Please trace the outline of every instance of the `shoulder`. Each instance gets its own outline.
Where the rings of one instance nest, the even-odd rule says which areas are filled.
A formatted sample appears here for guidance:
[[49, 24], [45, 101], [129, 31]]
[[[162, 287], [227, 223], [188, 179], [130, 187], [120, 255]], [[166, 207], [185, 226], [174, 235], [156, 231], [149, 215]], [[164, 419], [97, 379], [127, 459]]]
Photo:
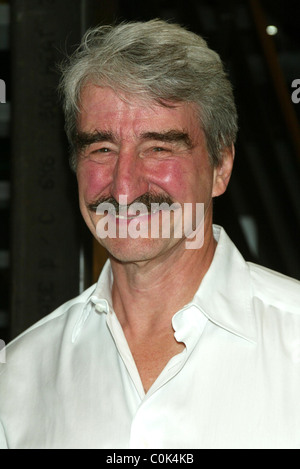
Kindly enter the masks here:
[[34, 324], [14, 339], [6, 346], [6, 356], [7, 362], [17, 358], [20, 353], [23, 359], [27, 357], [29, 359], [31, 355], [35, 355], [48, 347], [51, 347], [54, 342], [57, 346], [59, 344], [56, 342], [62, 340], [64, 335], [72, 330], [81, 313], [84, 306], [89, 298], [95, 290], [95, 284], [76, 297], [68, 301], [46, 316]]
[[252, 263], [248, 263], [253, 291], [252, 292], [254, 297], [260, 299], [263, 303], [285, 312], [295, 313], [300, 315], [300, 281], [259, 265]]

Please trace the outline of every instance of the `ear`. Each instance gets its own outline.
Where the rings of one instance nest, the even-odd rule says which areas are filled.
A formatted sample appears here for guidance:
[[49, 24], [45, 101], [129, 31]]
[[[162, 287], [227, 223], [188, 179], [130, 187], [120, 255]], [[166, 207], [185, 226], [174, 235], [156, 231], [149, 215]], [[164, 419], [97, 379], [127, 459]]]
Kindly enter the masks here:
[[214, 176], [212, 193], [212, 197], [217, 197], [225, 192], [231, 176], [232, 171], [235, 152], [234, 145], [230, 146], [232, 147], [227, 147], [222, 150], [222, 157], [221, 161], [218, 166], [214, 168]]

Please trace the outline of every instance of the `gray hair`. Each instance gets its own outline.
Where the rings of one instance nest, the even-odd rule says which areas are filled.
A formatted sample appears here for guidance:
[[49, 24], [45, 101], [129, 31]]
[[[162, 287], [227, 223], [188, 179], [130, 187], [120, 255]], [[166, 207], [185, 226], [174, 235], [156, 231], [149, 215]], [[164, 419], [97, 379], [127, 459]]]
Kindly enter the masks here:
[[71, 148], [71, 166], [76, 169], [76, 130], [81, 91], [88, 82], [104, 87], [109, 87], [125, 96], [134, 96], [141, 99], [152, 100], [162, 105], [166, 103], [185, 102], [195, 103], [199, 111], [199, 118], [206, 137], [206, 142], [212, 165], [216, 166], [222, 161], [222, 148], [229, 147], [235, 142], [237, 130], [237, 115], [231, 86], [225, 72], [219, 55], [208, 47], [204, 39], [178, 25], [157, 19], [145, 22], [122, 23], [116, 26], [99, 26], [86, 32], [79, 47], [62, 65], [62, 77], [60, 85], [64, 100], [65, 128]]

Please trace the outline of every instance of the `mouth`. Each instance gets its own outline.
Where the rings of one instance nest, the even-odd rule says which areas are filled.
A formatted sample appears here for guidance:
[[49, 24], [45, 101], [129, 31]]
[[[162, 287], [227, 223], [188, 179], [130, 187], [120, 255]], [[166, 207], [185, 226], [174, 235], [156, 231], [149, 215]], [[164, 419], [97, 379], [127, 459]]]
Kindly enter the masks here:
[[132, 211], [123, 210], [125, 211], [120, 210], [120, 213], [110, 212], [107, 211], [106, 214], [107, 220], [110, 219], [113, 223], [114, 221], [117, 225], [121, 224], [130, 225], [130, 222], [134, 221], [136, 223], [145, 224], [149, 225], [149, 224], [154, 222], [154, 221], [159, 215], [163, 211], [155, 209], [156, 210], [144, 211], [137, 213], [132, 213]]
[[99, 216], [98, 220], [92, 221], [96, 227], [97, 236], [102, 239], [109, 238], [130, 238], [134, 239], [141, 238], [182, 238], [183, 234], [183, 216], [182, 205], [177, 202], [173, 202], [170, 198], [156, 195], [149, 198], [141, 197], [131, 204], [127, 205], [127, 197], [120, 195], [120, 205], [114, 198], [106, 198], [105, 201], [100, 200], [87, 204], [87, 209]]
[[[141, 218], [143, 217], [152, 215], [153, 211], [150, 215], [147, 211], [147, 213], [138, 214], [134, 215], [122, 215], [118, 214], [114, 215], [116, 219], [123, 220], [129, 220], [129, 221], [134, 219]], [[157, 213], [156, 211], [155, 213]]]

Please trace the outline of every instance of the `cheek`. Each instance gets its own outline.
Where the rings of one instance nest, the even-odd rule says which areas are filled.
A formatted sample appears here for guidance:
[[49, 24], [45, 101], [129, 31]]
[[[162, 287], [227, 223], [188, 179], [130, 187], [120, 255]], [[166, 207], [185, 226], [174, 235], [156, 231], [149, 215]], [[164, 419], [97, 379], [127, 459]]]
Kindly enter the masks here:
[[185, 187], [188, 183], [189, 179], [188, 173], [185, 168], [178, 164], [178, 162], [163, 162], [156, 167], [149, 171], [150, 179], [150, 186], [156, 186], [163, 190], [167, 193], [172, 197], [176, 199], [180, 199], [182, 194], [185, 192]]
[[80, 198], [89, 201], [94, 200], [97, 196], [101, 195], [106, 188], [109, 183], [110, 178], [108, 169], [104, 167], [100, 167], [96, 164], [91, 162], [87, 162], [79, 165], [77, 172], [77, 178]]
[[175, 200], [182, 202], [195, 202], [195, 201], [207, 203], [211, 198], [213, 178], [213, 170], [210, 166], [205, 164], [201, 167], [191, 163], [186, 160], [179, 162], [183, 164], [178, 164], [178, 161], [171, 164], [170, 163], [161, 165], [158, 171], [152, 174], [152, 181], [167, 193]]

